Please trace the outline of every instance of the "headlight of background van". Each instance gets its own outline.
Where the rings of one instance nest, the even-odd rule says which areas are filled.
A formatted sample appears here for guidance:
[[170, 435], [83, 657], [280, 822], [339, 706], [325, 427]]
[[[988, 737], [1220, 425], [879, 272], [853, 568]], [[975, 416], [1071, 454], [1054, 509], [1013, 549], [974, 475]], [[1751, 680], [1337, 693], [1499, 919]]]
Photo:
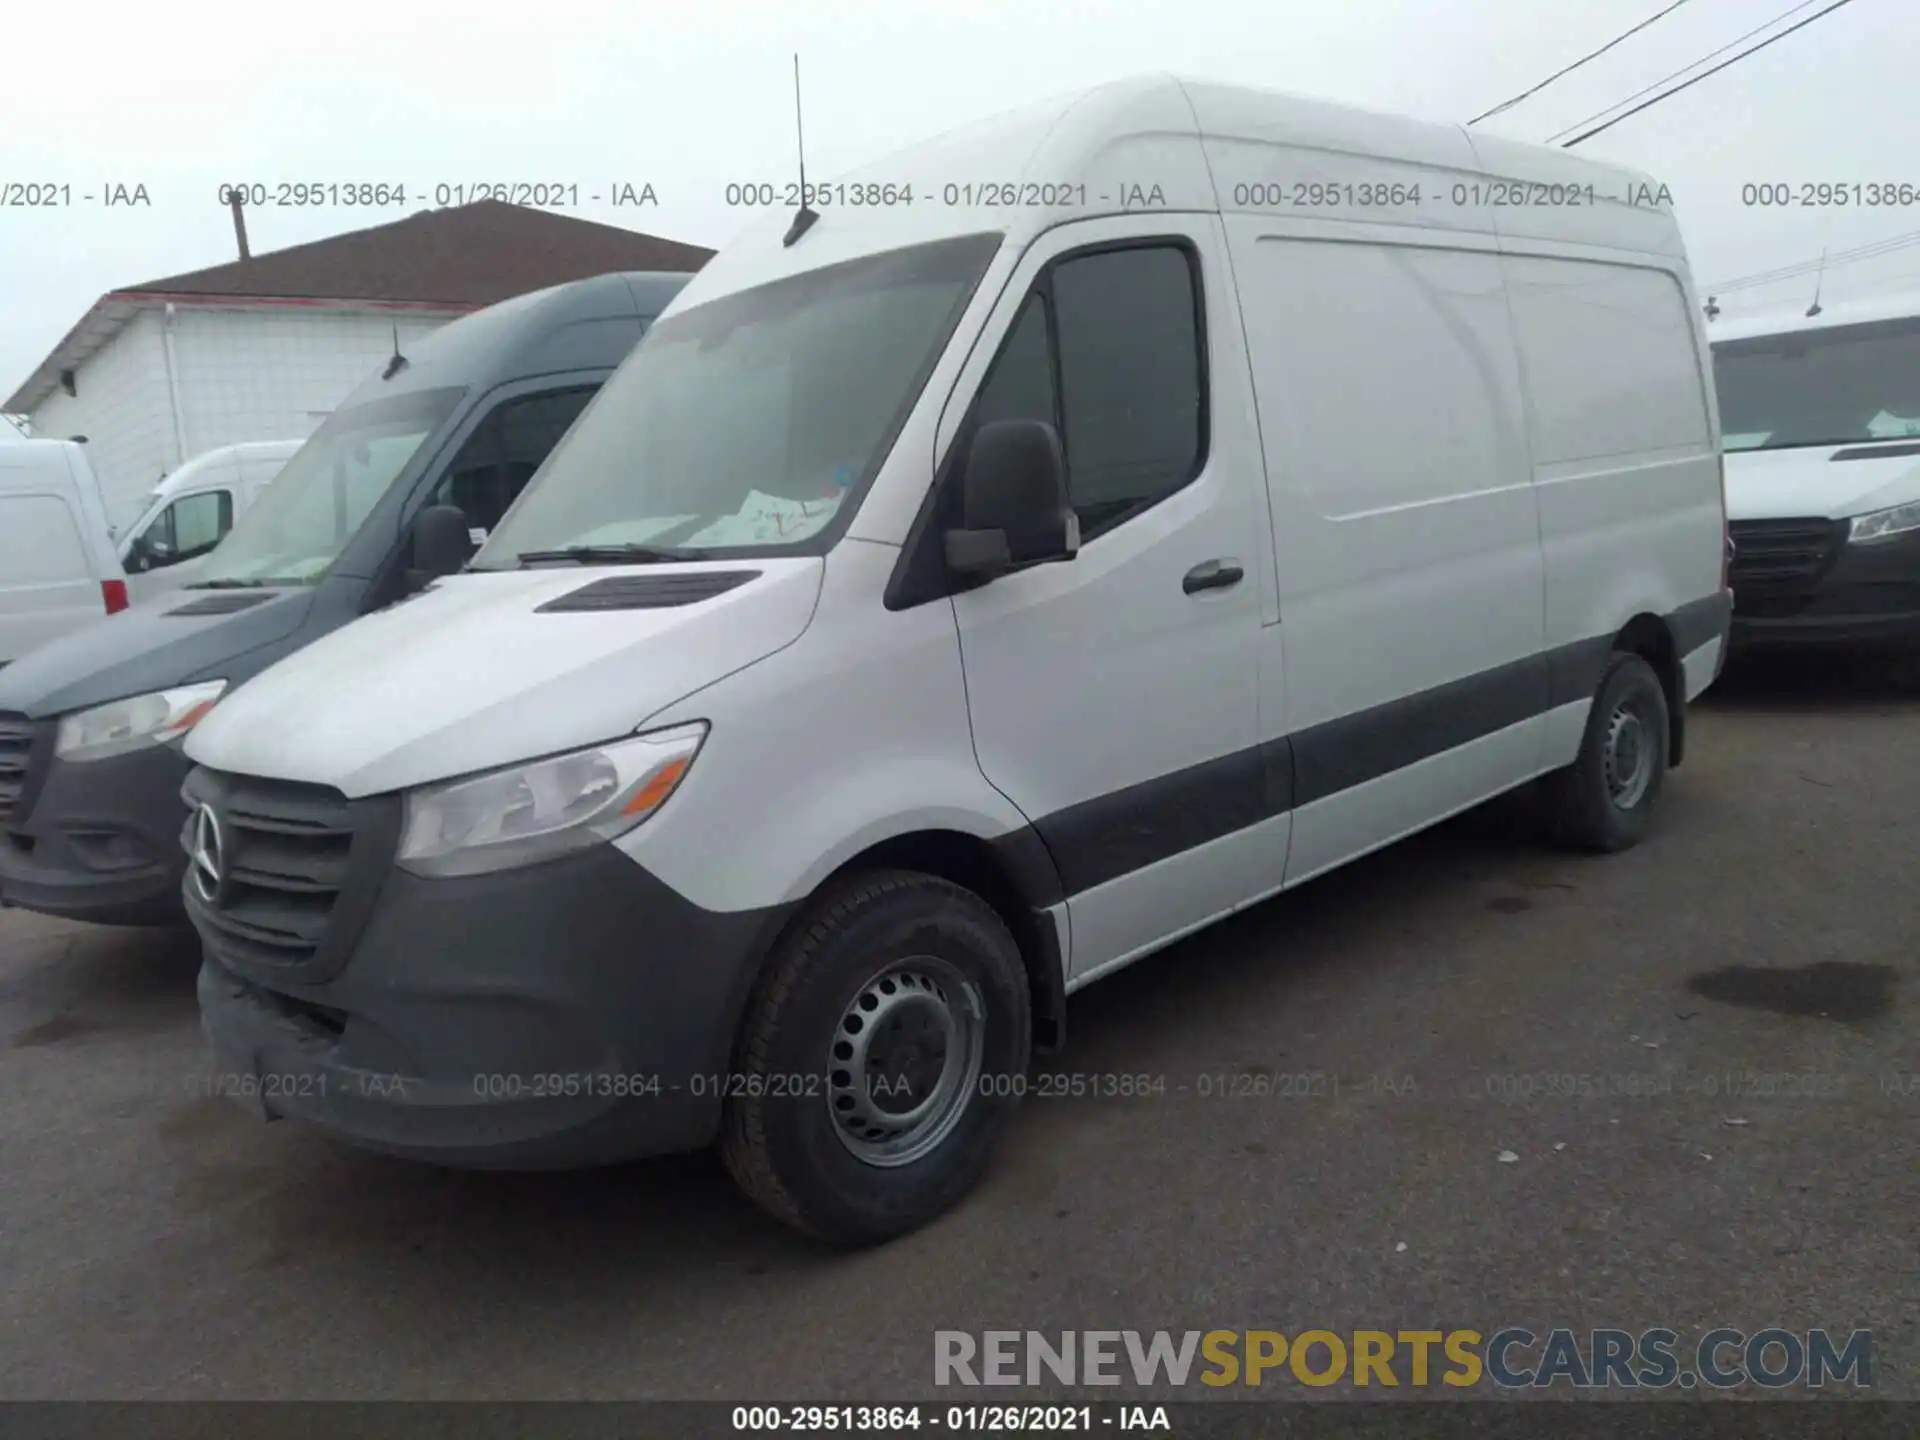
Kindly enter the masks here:
[[614, 838], [644, 821], [666, 802], [690, 768], [708, 733], [707, 722], [694, 722], [624, 740], [509, 767], [468, 779], [409, 791], [398, 863], [414, 873], [431, 876], [472, 875], [530, 864]]
[[1862, 542], [1886, 538], [1920, 529], [1920, 501], [1914, 501], [1852, 518], [1850, 525], [1848, 542]]
[[57, 730], [55, 752], [58, 758], [74, 762], [102, 759], [155, 744], [179, 742], [216, 702], [228, 683], [221, 679], [144, 694], [103, 704], [62, 717]]

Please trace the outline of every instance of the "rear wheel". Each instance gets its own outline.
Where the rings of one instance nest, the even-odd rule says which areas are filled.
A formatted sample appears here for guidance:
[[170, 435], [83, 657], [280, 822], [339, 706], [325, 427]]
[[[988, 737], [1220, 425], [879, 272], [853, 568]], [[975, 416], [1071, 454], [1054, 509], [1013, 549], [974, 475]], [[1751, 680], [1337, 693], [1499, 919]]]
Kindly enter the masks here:
[[1573, 764], [1546, 777], [1541, 788], [1548, 823], [1556, 838], [1580, 848], [1603, 852], [1624, 851], [1646, 835], [1668, 767], [1670, 727], [1666, 695], [1652, 667], [1639, 655], [1615, 652], [1602, 679], [1587, 722], [1581, 749]]
[[976, 1183], [1017, 1105], [1031, 1050], [1031, 1013], [1027, 978], [1017, 945], [999, 915], [978, 896], [938, 877], [895, 870], [851, 877], [825, 892], [780, 944], [748, 1012], [728, 1096], [720, 1148], [730, 1173], [757, 1204], [796, 1229], [836, 1245], [874, 1244], [918, 1228], [961, 1199]]

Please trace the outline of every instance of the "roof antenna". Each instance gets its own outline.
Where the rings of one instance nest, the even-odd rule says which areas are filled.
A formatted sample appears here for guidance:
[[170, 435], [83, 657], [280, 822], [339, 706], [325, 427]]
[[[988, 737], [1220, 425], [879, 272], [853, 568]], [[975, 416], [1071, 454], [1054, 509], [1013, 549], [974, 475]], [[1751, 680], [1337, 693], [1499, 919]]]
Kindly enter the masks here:
[[1816, 287], [1812, 304], [1805, 313], [1807, 317], [1815, 317], [1822, 313], [1822, 307], [1819, 299], [1824, 277], [1824, 269], [1828, 251], [1823, 247], [1816, 277]]
[[794, 56], [794, 79], [796, 114], [796, 128], [800, 186], [800, 206], [783, 240], [783, 247], [789, 247], [796, 243], [818, 219], [818, 215], [807, 202], [809, 194], [805, 179], [804, 158], [804, 135], [802, 122], [799, 59], [797, 52]]
[[397, 331], [397, 322], [393, 322], [393, 353], [381, 376], [382, 380], [390, 380], [410, 363], [400, 350]]

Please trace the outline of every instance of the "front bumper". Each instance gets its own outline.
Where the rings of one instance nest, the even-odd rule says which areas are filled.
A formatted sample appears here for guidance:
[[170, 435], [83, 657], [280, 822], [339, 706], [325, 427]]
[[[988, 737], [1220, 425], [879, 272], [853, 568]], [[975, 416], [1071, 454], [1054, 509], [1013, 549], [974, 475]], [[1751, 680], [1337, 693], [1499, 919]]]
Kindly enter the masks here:
[[734, 1031], [759, 963], [790, 909], [720, 914], [693, 906], [609, 845], [522, 870], [458, 879], [424, 879], [390, 869], [346, 962], [328, 979], [303, 983], [271, 976], [262, 965], [226, 956], [197, 893], [186, 904], [208, 950], [198, 986], [204, 1028], [215, 1053], [215, 1087], [270, 1118], [295, 1117], [363, 1148], [464, 1168], [515, 1169], [572, 1168], [703, 1147], [716, 1136]]
[[1793, 584], [1742, 588], [1736, 579], [1730, 646], [1737, 652], [1842, 648], [1902, 648], [1920, 645], [1920, 531], [1886, 540], [1861, 544], [1837, 544], [1832, 559], [1817, 572]]
[[191, 764], [176, 746], [156, 744], [106, 759], [75, 763], [56, 760], [52, 754], [53, 721], [36, 722], [28, 773], [18, 804], [0, 820], [0, 903], [70, 919], [110, 925], [169, 925], [183, 921], [180, 892], [183, 858], [178, 839], [185, 811], [179, 791]]

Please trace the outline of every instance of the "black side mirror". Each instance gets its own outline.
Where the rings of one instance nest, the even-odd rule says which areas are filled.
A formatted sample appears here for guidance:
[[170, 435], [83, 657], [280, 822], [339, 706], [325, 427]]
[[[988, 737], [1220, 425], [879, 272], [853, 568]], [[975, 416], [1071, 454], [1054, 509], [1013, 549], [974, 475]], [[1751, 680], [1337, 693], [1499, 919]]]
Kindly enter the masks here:
[[453, 574], [466, 564], [474, 552], [468, 521], [463, 511], [454, 506], [438, 505], [425, 507], [414, 518], [410, 531], [412, 563], [409, 572], [409, 580], [416, 588], [442, 576]]
[[1069, 499], [1063, 451], [1056, 431], [1048, 423], [1031, 420], [1004, 420], [982, 425], [974, 436], [960, 478], [960, 525], [945, 534], [946, 563], [956, 573], [986, 579], [1020, 566], [1071, 559], [1079, 549], [1079, 523]]

